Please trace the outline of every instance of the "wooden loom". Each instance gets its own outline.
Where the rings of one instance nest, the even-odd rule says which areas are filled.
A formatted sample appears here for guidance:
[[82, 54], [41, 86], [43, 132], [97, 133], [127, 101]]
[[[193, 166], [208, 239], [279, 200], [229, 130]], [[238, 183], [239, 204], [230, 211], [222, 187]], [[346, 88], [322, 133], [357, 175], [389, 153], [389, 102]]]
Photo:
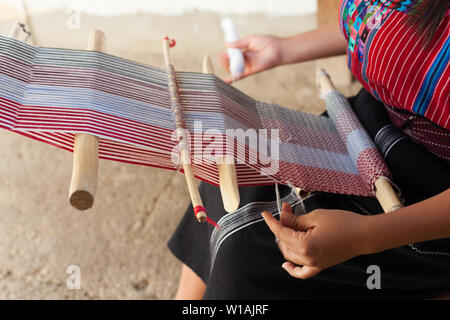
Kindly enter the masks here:
[[[72, 206], [79, 210], [85, 210], [91, 208], [94, 202], [97, 184], [98, 172], [98, 138], [92, 135], [91, 134], [77, 134], [75, 139], [73, 157], [73, 169], [69, 192], [69, 201]], [[217, 161], [217, 165], [219, 174], [220, 186], [224, 207], [227, 212], [234, 212], [239, 206], [240, 200], [237, 181], [236, 168], [232, 158], [228, 157], [222, 159]], [[202, 211], [203, 205], [197, 186], [190, 161], [190, 156], [186, 145], [183, 140], [184, 136], [182, 124], [182, 112], [178, 112], [178, 124], [177, 129], [179, 133], [177, 136], [181, 147], [180, 153], [184, 173], [192, 203], [194, 208], [199, 208], [195, 215], [200, 222], [206, 221], [206, 212]], [[171, 64], [169, 52], [170, 42], [168, 38], [164, 36], [163, 43], [163, 48], [164, 60], [168, 73], [168, 77], [171, 96], [171, 101], [177, 105], [177, 110], [182, 110], [179, 101], [174, 70]], [[92, 30], [89, 36], [87, 50], [104, 52], [105, 48], [105, 35], [100, 30]], [[215, 73], [208, 55], [205, 55], [203, 63], [203, 73]]]
[[[85, 210], [92, 207], [94, 201], [98, 174], [98, 138], [92, 134], [76, 134], [74, 145], [73, 172], [69, 192], [69, 200], [72, 206], [80, 210]], [[220, 188], [225, 210], [229, 212], [235, 211], [239, 205], [239, 196], [236, 169], [233, 159], [227, 158], [216, 162], [219, 175]], [[198, 208], [196, 214], [198, 221], [206, 221], [206, 215], [193, 173], [192, 168], [188, 161], [190, 157], [189, 152], [183, 140], [182, 126], [183, 120], [181, 111], [179, 115], [176, 128], [180, 133], [178, 137], [181, 146], [180, 150], [183, 168], [194, 208]], [[385, 212], [393, 211], [402, 206], [388, 179], [381, 176], [375, 183], [376, 195]], [[178, 96], [175, 72], [171, 65], [169, 53], [170, 41], [166, 36], [163, 41], [164, 60], [166, 65], [172, 103], [178, 110], [182, 111]], [[89, 36], [88, 49], [101, 52], [105, 50], [105, 36], [101, 31], [93, 30]], [[318, 80], [322, 95], [335, 89], [329, 77], [319, 74]], [[213, 69], [209, 59], [206, 55], [203, 64], [203, 73], [213, 73]]]

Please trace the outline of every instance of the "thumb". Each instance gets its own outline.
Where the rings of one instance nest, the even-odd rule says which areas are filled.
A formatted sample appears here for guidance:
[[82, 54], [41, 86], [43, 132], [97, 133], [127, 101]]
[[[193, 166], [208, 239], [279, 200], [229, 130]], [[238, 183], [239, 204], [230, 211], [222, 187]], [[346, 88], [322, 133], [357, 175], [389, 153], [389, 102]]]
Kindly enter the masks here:
[[227, 42], [225, 43], [228, 48], [237, 48], [242, 50], [247, 49], [250, 44], [250, 41], [251, 37], [245, 37], [247, 38], [240, 39], [234, 42]]
[[296, 216], [295, 226], [295, 230], [300, 231], [306, 231], [311, 228], [314, 228], [315, 226], [315, 220], [310, 218], [313, 217], [310, 213], [309, 213], [298, 216]]
[[316, 275], [321, 271], [320, 269], [316, 267], [306, 266], [296, 266], [290, 262], [284, 262], [282, 266], [291, 276], [296, 278], [303, 279], [307, 279], [312, 277]]

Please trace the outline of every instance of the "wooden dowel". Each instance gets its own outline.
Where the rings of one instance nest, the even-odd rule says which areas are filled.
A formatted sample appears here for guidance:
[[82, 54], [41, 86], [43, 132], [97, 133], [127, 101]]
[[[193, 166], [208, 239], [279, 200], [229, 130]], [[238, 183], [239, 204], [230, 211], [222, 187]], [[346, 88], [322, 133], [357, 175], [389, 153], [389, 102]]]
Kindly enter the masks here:
[[[79, 210], [86, 210], [92, 207], [96, 191], [98, 174], [98, 138], [93, 135], [82, 133], [75, 135], [73, 155], [73, 168], [71, 181], [69, 191], [69, 201], [72, 206]], [[87, 50], [102, 52], [105, 50], [105, 35], [100, 30], [92, 30], [89, 36]]]
[[32, 44], [31, 39], [30, 41], [32, 33], [26, 29], [26, 25], [21, 23], [20, 21], [15, 21], [10, 31], [9, 36], [9, 37], [17, 39], [19, 39], [21, 34], [25, 34], [26, 36], [24, 40], [20, 39], [24, 42], [29, 42]]
[[397, 194], [392, 187], [390, 182], [387, 178], [383, 176], [378, 178], [375, 182], [376, 193], [376, 197], [385, 212], [391, 212], [403, 207], [403, 205], [398, 198]]
[[[403, 207], [403, 206], [394, 190], [393, 189], [388, 178], [381, 176], [375, 182], [375, 188], [376, 190], [375, 195], [380, 204], [385, 212], [391, 212]], [[336, 89], [331, 80], [329, 76], [324, 69], [322, 69], [317, 72], [317, 82], [321, 95], [325, 94]]]
[[202, 72], [205, 74], [214, 74], [214, 68], [212, 64], [208, 54], [205, 54], [203, 60], [202, 68]]
[[[219, 176], [219, 182], [224, 208], [227, 212], [233, 212], [237, 210], [239, 206], [240, 200], [236, 168], [233, 157], [229, 156], [217, 156], [216, 160]], [[202, 73], [214, 74], [214, 69], [208, 54], [205, 54], [203, 61]]]
[[182, 113], [176, 81], [175, 70], [171, 64], [169, 52], [170, 45], [168, 37], [163, 37], [163, 48], [164, 60], [168, 77], [168, 83], [171, 102], [175, 118], [175, 124], [178, 143], [180, 150], [180, 155], [184, 172], [184, 174], [187, 184], [194, 211], [197, 207], [202, 209], [195, 212], [197, 218], [199, 222], [205, 222], [207, 218], [203, 205], [191, 164], [189, 150], [188, 148], [184, 125], [184, 121]]
[[18, 39], [20, 31], [21, 30], [20, 23], [19, 21], [15, 21], [15, 22], [12, 27], [9, 34], [9, 37], [13, 38]]
[[[28, 9], [24, 1], [25, 0], [20, 0], [19, 3], [22, 9], [24, 25], [31, 29], [31, 25], [29, 15]], [[30, 33], [28, 38], [28, 42], [32, 45], [34, 45], [34, 38], [33, 33]]]
[[334, 85], [331, 80], [330, 76], [328, 74], [324, 69], [317, 70], [316, 81], [319, 88], [320, 94], [325, 94], [336, 89]]

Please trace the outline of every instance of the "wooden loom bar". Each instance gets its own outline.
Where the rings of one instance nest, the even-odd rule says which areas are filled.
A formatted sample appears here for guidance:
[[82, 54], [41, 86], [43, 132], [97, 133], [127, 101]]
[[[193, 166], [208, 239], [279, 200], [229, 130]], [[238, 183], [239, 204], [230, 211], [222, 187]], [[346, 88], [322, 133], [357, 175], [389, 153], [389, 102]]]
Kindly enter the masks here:
[[166, 68], [170, 98], [173, 112], [178, 145], [180, 152], [180, 156], [184, 172], [184, 173], [192, 203], [196, 217], [199, 222], [204, 222], [207, 220], [206, 211], [203, 206], [202, 200], [198, 189], [196, 180], [194, 176], [191, 164], [191, 159], [187, 143], [188, 143], [185, 130], [181, 104], [180, 101], [176, 79], [175, 71], [171, 63], [169, 53], [170, 43], [168, 37], [163, 37], [163, 48], [164, 60]]
[[[381, 176], [375, 182], [375, 195], [379, 202], [385, 212], [392, 212], [404, 206], [400, 201], [390, 182], [390, 181], [387, 177]], [[323, 69], [318, 71], [317, 76], [317, 81], [320, 91], [322, 95], [327, 93], [336, 89], [329, 76]]]
[[[237, 210], [239, 206], [240, 200], [237, 178], [236, 166], [234, 162], [234, 158], [230, 156], [218, 156], [216, 159], [219, 177], [219, 182], [224, 208], [229, 213]], [[214, 69], [209, 57], [206, 53], [203, 60], [203, 65], [202, 72], [206, 74], [214, 74]]]
[[375, 186], [376, 190], [375, 192], [378, 200], [384, 211], [385, 212], [391, 212], [403, 207], [403, 205], [398, 198], [397, 194], [396, 194], [391, 185], [389, 180], [385, 177], [379, 177], [375, 182]]
[[[99, 151], [98, 150], [98, 139], [96, 136], [89, 134], [81, 133], [75, 135], [73, 155], [73, 168], [69, 192], [69, 201], [72, 206], [79, 210], [86, 210], [92, 207], [96, 191], [98, 174]], [[105, 37], [104, 33], [98, 30], [92, 30], [89, 36], [87, 50], [102, 52], [105, 50]]]

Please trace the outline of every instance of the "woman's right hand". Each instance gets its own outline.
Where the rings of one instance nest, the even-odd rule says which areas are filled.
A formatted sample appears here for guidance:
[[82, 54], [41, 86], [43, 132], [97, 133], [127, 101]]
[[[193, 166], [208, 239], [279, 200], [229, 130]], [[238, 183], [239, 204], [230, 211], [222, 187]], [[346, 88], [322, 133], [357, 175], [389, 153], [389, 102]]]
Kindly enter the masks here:
[[[230, 48], [237, 48], [243, 51], [245, 63], [245, 69], [239, 79], [241, 79], [253, 74], [275, 67], [281, 64], [281, 38], [273, 36], [263, 35], [253, 35], [231, 43], [226, 43], [226, 46]], [[219, 57], [221, 63], [229, 72], [229, 59], [226, 52], [222, 52]], [[224, 80], [228, 83], [234, 82], [231, 75]]]

